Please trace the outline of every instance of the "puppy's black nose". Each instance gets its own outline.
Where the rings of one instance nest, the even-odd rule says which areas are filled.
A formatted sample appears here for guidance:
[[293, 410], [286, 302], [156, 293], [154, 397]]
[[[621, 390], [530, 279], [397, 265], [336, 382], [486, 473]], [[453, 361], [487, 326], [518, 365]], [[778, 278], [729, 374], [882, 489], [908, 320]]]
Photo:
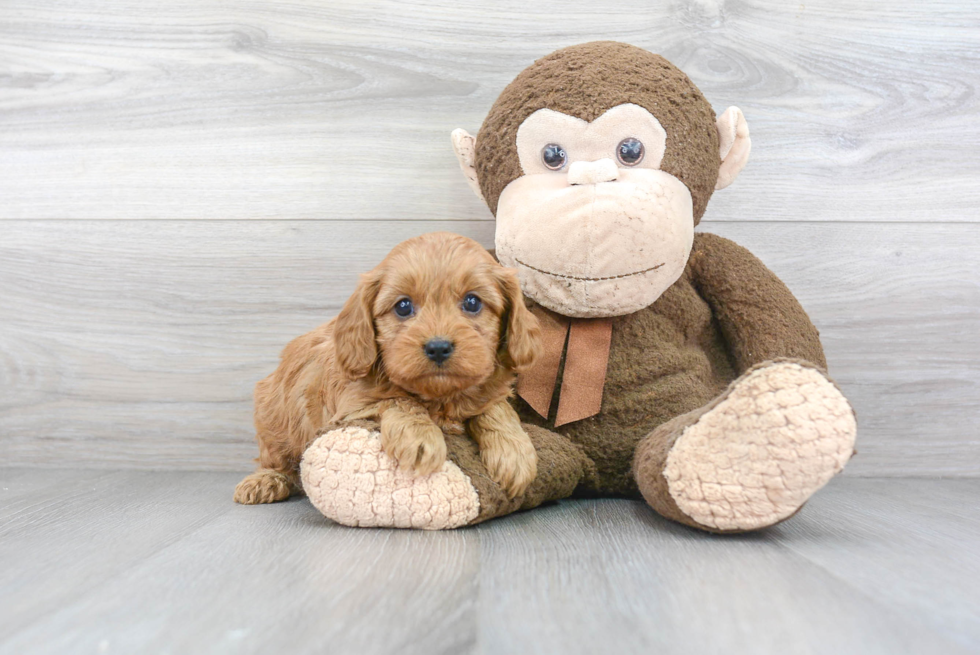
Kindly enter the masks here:
[[454, 344], [447, 340], [439, 338], [429, 340], [424, 346], [423, 349], [427, 358], [439, 365], [448, 359], [454, 350]]

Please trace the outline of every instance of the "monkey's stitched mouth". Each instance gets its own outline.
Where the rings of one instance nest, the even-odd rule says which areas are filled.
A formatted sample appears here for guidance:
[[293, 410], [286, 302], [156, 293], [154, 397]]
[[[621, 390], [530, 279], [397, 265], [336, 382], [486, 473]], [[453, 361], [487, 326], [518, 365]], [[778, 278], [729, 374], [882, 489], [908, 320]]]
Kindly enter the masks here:
[[515, 261], [525, 267], [543, 274], [558, 278], [582, 281], [602, 281], [620, 279], [644, 274], [658, 269], [665, 265], [665, 262], [646, 269], [630, 273], [613, 276], [599, 277], [585, 277], [562, 274], [548, 271], [527, 264], [515, 257]]

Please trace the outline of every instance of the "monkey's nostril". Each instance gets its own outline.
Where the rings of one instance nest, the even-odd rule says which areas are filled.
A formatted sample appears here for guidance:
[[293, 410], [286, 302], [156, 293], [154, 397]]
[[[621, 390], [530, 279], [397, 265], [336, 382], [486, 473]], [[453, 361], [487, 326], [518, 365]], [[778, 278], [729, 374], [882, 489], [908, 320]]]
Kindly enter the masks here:
[[444, 339], [437, 338], [429, 340], [423, 347], [423, 350], [427, 358], [439, 365], [445, 362], [451, 355], [454, 349], [454, 343]]

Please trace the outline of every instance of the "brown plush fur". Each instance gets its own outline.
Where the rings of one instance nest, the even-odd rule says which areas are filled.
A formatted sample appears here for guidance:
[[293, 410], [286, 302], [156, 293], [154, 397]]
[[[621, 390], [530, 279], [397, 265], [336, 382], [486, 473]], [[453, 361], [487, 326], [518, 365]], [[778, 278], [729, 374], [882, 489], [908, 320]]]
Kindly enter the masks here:
[[[580, 493], [639, 495], [630, 467], [636, 445], [655, 428], [675, 417], [703, 407], [724, 391], [731, 382], [753, 365], [779, 357], [799, 358], [826, 367], [817, 331], [789, 289], [750, 252], [730, 241], [712, 234], [697, 234], [685, 274], [648, 308], [615, 318], [600, 415], [558, 427], [552, 427], [558, 403], [552, 402], [550, 419], [543, 419], [520, 398], [514, 402], [523, 421], [554, 430], [580, 446], [597, 467], [597, 478], [579, 488]], [[765, 308], [758, 307], [759, 297], [766, 298]], [[561, 389], [562, 369], [555, 390]]]
[[[648, 457], [636, 473], [656, 477], [679, 431], [673, 427], [716, 406], [734, 380], [752, 368], [788, 357], [824, 369], [826, 362], [816, 329], [786, 286], [746, 249], [716, 235], [698, 234], [685, 274], [650, 307], [632, 314], [615, 318], [601, 413], [596, 416], [554, 428], [557, 403], [553, 398], [550, 417], [543, 419], [520, 398], [513, 401], [538, 454], [538, 475], [524, 495], [509, 500], [484, 469], [473, 446], [450, 438], [449, 456], [469, 477], [480, 498], [480, 511], [475, 523], [573, 495], [605, 495], [640, 496], [632, 464], [639, 444], [645, 443]], [[697, 525], [677, 509], [660, 478], [663, 494], [655, 508], [664, 516], [689, 525]], [[555, 390], [561, 389], [563, 363]], [[758, 305], [759, 297], [768, 299], [763, 308]], [[734, 274], [725, 276], [726, 264]]]
[[611, 108], [628, 102], [651, 111], [667, 132], [666, 152], [660, 168], [681, 180], [690, 190], [693, 198], [695, 225], [701, 219], [716, 182], [720, 165], [719, 142], [713, 109], [702, 94], [686, 75], [662, 57], [627, 44], [614, 42], [592, 42], [564, 48], [540, 59], [523, 71], [505, 88], [492, 107], [477, 136], [475, 164], [482, 193], [491, 211], [496, 213], [498, 198], [505, 187], [522, 174], [516, 147], [517, 130], [526, 118], [539, 109], [549, 108], [590, 122]]
[[[539, 475], [524, 497], [507, 501], [463, 447], [450, 448], [450, 456], [469, 475], [480, 497], [480, 521], [570, 495], [612, 494], [640, 497], [631, 464], [641, 441], [665, 457], [677, 435], [669, 423], [677, 417], [697, 415], [711, 407], [735, 379], [752, 367], [783, 358], [797, 358], [825, 369], [826, 363], [816, 328], [788, 288], [751, 253], [731, 241], [709, 234], [696, 234], [685, 273], [651, 305], [634, 313], [613, 318], [612, 340], [600, 414], [556, 428], [554, 424], [565, 361], [560, 366], [549, 418], [542, 418], [520, 398], [514, 404], [539, 453]], [[693, 223], [699, 222], [714, 188], [720, 164], [714, 112], [706, 99], [685, 75], [660, 56], [621, 43], [599, 42], [565, 48], [540, 59], [518, 75], [496, 101], [479, 132], [474, 163], [483, 195], [494, 214], [501, 191], [522, 174], [516, 150], [516, 130], [530, 114], [544, 107], [591, 121], [618, 104], [632, 103], [648, 109], [667, 131], [666, 150], [661, 169], [683, 181], [693, 195]], [[666, 497], [657, 509], [669, 518], [693, 525]], [[643, 476], [661, 475], [657, 466], [645, 466]]]
[[471, 523], [477, 523], [520, 510], [530, 509], [547, 502], [569, 497], [584, 480], [591, 480], [595, 474], [595, 466], [580, 449], [564, 437], [534, 425], [524, 425], [525, 429], [536, 451], [539, 463], [537, 476], [522, 494], [515, 497], [509, 497], [489, 473], [474, 441], [455, 435], [447, 435], [448, 458], [467, 474], [479, 497], [479, 514]]
[[[278, 370], [257, 384], [255, 392], [255, 421], [260, 452], [258, 470], [238, 484], [234, 500], [247, 504], [274, 502], [300, 490], [297, 472], [302, 453], [325, 424], [346, 419], [379, 418], [384, 450], [401, 465], [423, 476], [440, 468], [447, 457], [443, 432], [461, 434], [465, 424], [481, 448], [488, 471], [513, 496], [522, 492], [535, 476], [536, 455], [514, 412], [507, 403], [517, 372], [531, 365], [538, 349], [539, 329], [536, 320], [525, 307], [514, 272], [499, 265], [477, 242], [450, 233], [434, 233], [412, 239], [397, 246], [377, 268], [366, 274], [336, 319], [293, 341], [285, 348]], [[425, 356], [423, 346], [434, 337], [454, 343], [454, 353], [440, 366]], [[484, 302], [479, 314], [464, 313], [459, 303], [471, 292]], [[412, 299], [417, 311], [409, 318], [399, 318], [392, 309], [404, 297]]]

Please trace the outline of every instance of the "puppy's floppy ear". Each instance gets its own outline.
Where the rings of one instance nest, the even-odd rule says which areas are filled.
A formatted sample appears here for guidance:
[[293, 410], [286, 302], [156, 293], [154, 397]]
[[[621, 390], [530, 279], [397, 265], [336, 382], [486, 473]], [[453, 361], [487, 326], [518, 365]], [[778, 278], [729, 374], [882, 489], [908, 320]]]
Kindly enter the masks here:
[[499, 357], [502, 364], [519, 372], [531, 366], [540, 349], [541, 332], [538, 320], [526, 307], [520, 288], [516, 270], [510, 268], [496, 267], [494, 273], [498, 284], [506, 300], [505, 320], [506, 324], [505, 332], [502, 336]]
[[335, 323], [334, 336], [338, 363], [347, 378], [352, 380], [366, 377], [378, 356], [372, 308], [381, 280], [381, 274], [375, 270], [361, 276], [359, 284], [338, 315]]

